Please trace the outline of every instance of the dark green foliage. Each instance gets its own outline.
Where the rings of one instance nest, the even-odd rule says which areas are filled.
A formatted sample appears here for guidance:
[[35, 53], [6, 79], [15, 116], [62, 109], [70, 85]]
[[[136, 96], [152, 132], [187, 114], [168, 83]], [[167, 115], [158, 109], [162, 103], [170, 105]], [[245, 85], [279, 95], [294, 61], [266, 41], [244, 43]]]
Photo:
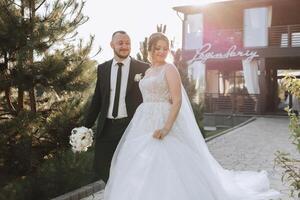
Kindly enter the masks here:
[[55, 157], [56, 158], [45, 161], [41, 167], [40, 167], [35, 175], [34, 188], [36, 188], [33, 193], [34, 196], [38, 196], [41, 199], [46, 199], [50, 197], [54, 197], [60, 195], [78, 188], [81, 186], [89, 184], [92, 180], [93, 176], [92, 166], [93, 160], [93, 155], [92, 151], [85, 152], [78, 154], [79, 153], [74, 154], [72, 151], [68, 150], [69, 151], [57, 153]]
[[68, 96], [66, 96], [62, 99], [51, 104], [51, 106], [47, 112], [41, 112], [34, 114], [28, 111], [26, 112], [22, 112], [15, 118], [5, 123], [0, 123], [0, 128], [4, 133], [0, 140], [1, 145], [0, 148], [0, 162], [0, 168], [16, 175], [22, 175], [27, 174], [38, 167], [42, 161], [43, 156], [51, 152], [54, 154], [58, 149], [70, 148], [69, 141], [69, 136], [72, 129], [81, 125], [82, 123], [82, 117], [86, 109], [87, 93], [75, 93]]
[[[17, 115], [19, 111], [30, 107], [32, 112], [37, 112], [38, 103], [36, 97], [35, 90], [41, 90], [41, 86], [46, 90], [54, 90], [59, 94], [66, 92], [77, 90], [82, 90], [87, 87], [88, 82], [80, 77], [84, 70], [87, 70], [85, 62], [89, 62], [89, 54], [94, 40], [93, 36], [85, 45], [81, 40], [76, 46], [76, 29], [89, 19], [81, 13], [84, 4], [82, 0], [61, 0], [49, 1], [25, 0], [21, 1], [13, 0], [0, 0], [0, 61], [1, 71], [0, 80], [1, 84], [0, 91], [5, 91], [6, 104], [3, 109], [13, 116]], [[28, 90], [30, 98], [26, 101], [25, 94]], [[18, 93], [14, 92], [16, 89]]]
[[33, 179], [30, 177], [23, 176], [23, 177], [18, 178], [13, 181], [12, 181], [6, 185], [1, 189], [0, 190], [0, 200], [25, 200], [34, 199], [32, 196], [32, 187]]
[[91, 182], [93, 177], [92, 166], [93, 160], [93, 155], [92, 151], [85, 152], [80, 154], [75, 154], [69, 150], [64, 152], [60, 152], [56, 154], [55, 158], [51, 158], [51, 155], [48, 155], [48, 157], [34, 174], [28, 176], [24, 176], [16, 179], [12, 181], [3, 187], [0, 191], [0, 199], [11, 200], [19, 200], [36, 199], [40, 200], [52, 198], [76, 189]]
[[19, 175], [23, 175], [29, 172], [31, 168], [31, 156], [30, 158], [32, 147], [32, 135], [34, 135], [38, 128], [42, 124], [42, 120], [41, 116], [36, 116], [29, 112], [22, 112], [13, 120], [9, 121], [5, 123], [0, 123], [0, 130], [3, 131], [1, 135], [0, 141], [2, 145], [0, 147], [1, 171], [5, 171], [12, 174]]
[[[1, 143], [9, 143], [9, 145], [1, 146], [1, 172], [14, 175], [10, 178], [7, 178], [8, 184], [1, 190], [7, 195], [13, 195], [13, 199], [25, 198], [29, 195], [35, 197], [40, 197], [32, 199], [47, 199], [51, 196], [56, 196], [91, 182], [90, 168], [92, 163], [92, 152], [76, 155], [69, 150], [64, 153], [59, 152], [63, 149], [70, 149], [69, 140], [70, 132], [72, 128], [80, 126], [83, 114], [86, 106], [86, 101], [81, 101], [85, 99], [78, 94], [78, 98], [76, 98], [56, 103], [57, 112], [51, 112], [49, 116], [35, 115], [29, 112], [23, 113], [13, 120], [0, 126], [0, 129], [14, 135], [3, 135], [6, 136], [0, 139]], [[45, 162], [45, 158], [54, 158], [52, 159]], [[20, 177], [32, 177], [24, 180]], [[22, 195], [23, 192], [27, 192], [25, 196]], [[31, 194], [28, 190], [33, 190]], [[8, 181], [13, 179], [13, 182]]]
[[[71, 173], [76, 173], [85, 176], [81, 170], [93, 162], [78, 160], [78, 165], [71, 160], [70, 152], [64, 156], [60, 152], [70, 149], [69, 138], [71, 129], [82, 125], [82, 119], [86, 104], [95, 81], [96, 71], [96, 62], [91, 60], [89, 56], [95, 37], [90, 37], [89, 41], [85, 42], [78, 40], [76, 29], [89, 19], [81, 13], [85, 2], [77, 0], [0, 0], [0, 136], [0, 184], [1, 190], [0, 197], [4, 195], [6, 199], [32, 199], [38, 192], [45, 200], [48, 195], [58, 195], [58, 192], [64, 192], [81, 184], [86, 184], [87, 181], [68, 180], [75, 177]], [[50, 170], [51, 166], [45, 163], [45, 157], [51, 155], [53, 159], [53, 170]], [[68, 178], [61, 175], [59, 181], [65, 184], [62, 188], [60, 183], [52, 180], [52, 176], [58, 178], [58, 173], [65, 173]], [[47, 183], [61, 186], [58, 190], [53, 185], [48, 187]], [[36, 177], [41, 178], [43, 182], [36, 182]], [[74, 170], [69, 164], [76, 166]], [[71, 170], [68, 175], [65, 170]], [[45, 169], [41, 175], [41, 169]], [[63, 163], [63, 159], [67, 160]]]

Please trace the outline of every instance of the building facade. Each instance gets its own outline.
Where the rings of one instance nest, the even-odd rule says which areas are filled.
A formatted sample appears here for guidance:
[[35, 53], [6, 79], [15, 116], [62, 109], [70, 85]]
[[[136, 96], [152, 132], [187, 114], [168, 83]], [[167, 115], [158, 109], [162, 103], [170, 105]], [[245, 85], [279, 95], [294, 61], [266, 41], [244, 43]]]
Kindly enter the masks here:
[[193, 78], [199, 80], [198, 84], [202, 90], [205, 98], [205, 111], [209, 113], [223, 112], [228, 113], [255, 114], [280, 113], [283, 108], [287, 103], [289, 98], [287, 93], [280, 88], [280, 81], [286, 72], [300, 75], [300, 0], [232, 0], [230, 1], [222, 1], [200, 6], [186, 6], [174, 7], [173, 9], [184, 16], [182, 20], [182, 44], [183, 56], [189, 66], [188, 68]]

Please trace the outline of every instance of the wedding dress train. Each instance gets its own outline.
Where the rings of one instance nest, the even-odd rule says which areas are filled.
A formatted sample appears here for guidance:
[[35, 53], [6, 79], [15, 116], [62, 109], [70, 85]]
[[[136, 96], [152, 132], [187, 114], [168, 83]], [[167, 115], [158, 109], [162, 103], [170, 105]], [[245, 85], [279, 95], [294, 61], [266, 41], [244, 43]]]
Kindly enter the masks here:
[[138, 107], [134, 116], [123, 136], [115, 152], [111, 166], [110, 176], [104, 192], [104, 200], [265, 200], [274, 199], [280, 197], [280, 193], [276, 190], [270, 189], [269, 182], [266, 171], [255, 172], [253, 171], [236, 171], [224, 169], [213, 157], [209, 151], [196, 122], [188, 100], [184, 90], [182, 88], [182, 104], [177, 118], [169, 134], [162, 140], [154, 139], [152, 136], [155, 130], [162, 128], [168, 116], [170, 109], [168, 85], [165, 76], [165, 70], [166, 64], [155, 69], [155, 73], [150, 76], [145, 76], [139, 83], [140, 88], [143, 96], [143, 103]]

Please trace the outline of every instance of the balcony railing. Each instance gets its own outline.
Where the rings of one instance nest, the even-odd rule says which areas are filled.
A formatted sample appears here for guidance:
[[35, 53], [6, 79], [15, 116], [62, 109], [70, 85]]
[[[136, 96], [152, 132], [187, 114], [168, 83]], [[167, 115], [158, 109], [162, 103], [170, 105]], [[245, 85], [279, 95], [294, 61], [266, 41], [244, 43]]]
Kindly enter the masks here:
[[[211, 50], [215, 50], [219, 51], [226, 50], [233, 45], [237, 46], [238, 49], [242, 49], [244, 46], [244, 29], [223, 29], [219, 30], [208, 30], [204, 31], [203, 43], [209, 43], [213, 45]], [[300, 24], [294, 24], [296, 25], [273, 26], [268, 29], [268, 45], [266, 46], [273, 47], [300, 47]], [[263, 46], [258, 48], [264, 48]]]
[[230, 113], [251, 114], [259, 114], [260, 112], [260, 103], [261, 105], [260, 95], [254, 94], [238, 94], [234, 93], [225, 95], [224, 94], [212, 93], [205, 93], [205, 104], [204, 108], [205, 112], [210, 113]]
[[296, 24], [298, 25], [277, 26], [274, 26], [269, 28], [269, 46], [284, 47], [300, 47], [300, 24]]

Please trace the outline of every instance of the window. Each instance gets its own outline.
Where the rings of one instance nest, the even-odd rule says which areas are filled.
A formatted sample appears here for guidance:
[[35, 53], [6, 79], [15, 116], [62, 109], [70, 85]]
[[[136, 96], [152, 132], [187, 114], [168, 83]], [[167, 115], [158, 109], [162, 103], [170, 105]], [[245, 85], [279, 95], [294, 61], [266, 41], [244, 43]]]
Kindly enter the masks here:
[[235, 93], [236, 94], [248, 94], [247, 89], [245, 85], [244, 74], [243, 76], [243, 71], [230, 71], [232, 72], [224, 71], [220, 71], [219, 74], [219, 90], [220, 94], [222, 94], [226, 95]]
[[247, 47], [264, 47], [268, 45], [268, 28], [270, 25], [270, 21], [271, 17], [269, 16], [271, 12], [271, 8], [267, 7], [262, 7], [258, 8], [244, 9], [244, 46]]
[[201, 47], [203, 42], [203, 15], [201, 14], [195, 14], [191, 15], [187, 15], [186, 19], [184, 23], [184, 49], [197, 49]]

